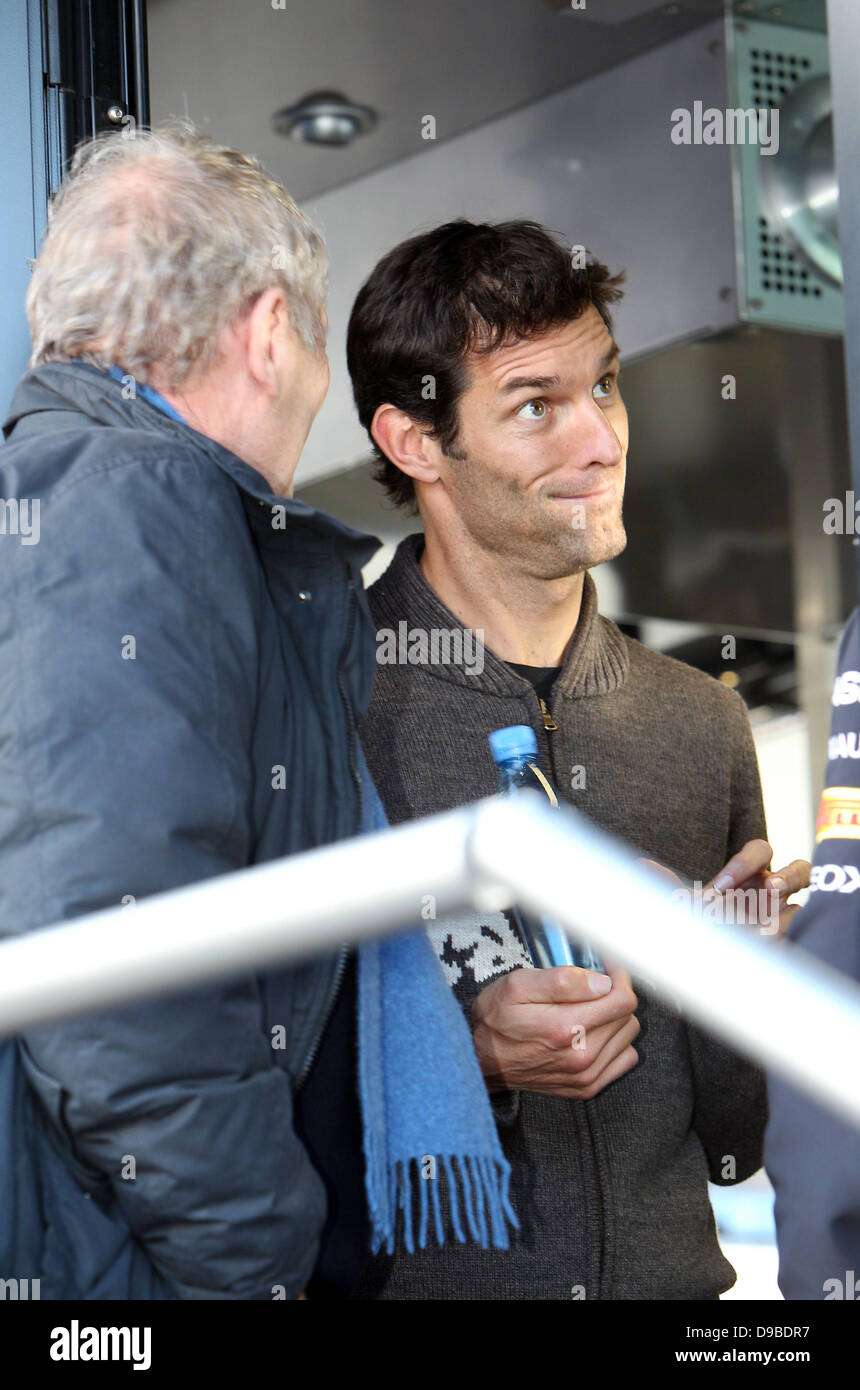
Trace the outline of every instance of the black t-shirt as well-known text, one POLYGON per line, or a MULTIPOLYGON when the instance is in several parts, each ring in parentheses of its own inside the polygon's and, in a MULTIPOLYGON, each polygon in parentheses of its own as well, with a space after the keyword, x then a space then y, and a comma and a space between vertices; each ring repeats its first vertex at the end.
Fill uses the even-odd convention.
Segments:
POLYGON ((507 665, 518 674, 531 682, 539 698, 548 701, 552 686, 557 677, 561 667, 538 667, 508 662, 507 665))

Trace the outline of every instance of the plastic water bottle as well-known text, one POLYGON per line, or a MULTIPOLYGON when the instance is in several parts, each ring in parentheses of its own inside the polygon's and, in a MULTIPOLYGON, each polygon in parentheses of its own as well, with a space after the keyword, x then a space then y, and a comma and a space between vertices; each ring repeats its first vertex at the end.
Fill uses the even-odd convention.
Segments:
MULTIPOLYGON (((532 789, 543 792, 554 806, 558 807, 558 797, 539 766, 537 756, 537 736, 530 726, 508 726, 487 736, 492 756, 499 770, 499 795, 517 795, 523 790, 532 789)), ((605 967, 599 956, 586 943, 574 944, 556 922, 542 914, 534 915, 513 907, 511 914, 537 968, 571 965, 605 973, 605 967)))

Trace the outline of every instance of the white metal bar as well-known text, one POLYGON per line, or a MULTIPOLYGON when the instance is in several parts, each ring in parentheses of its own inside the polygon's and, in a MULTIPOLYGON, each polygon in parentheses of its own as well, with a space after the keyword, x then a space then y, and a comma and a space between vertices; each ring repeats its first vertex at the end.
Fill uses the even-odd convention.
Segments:
POLYGON ((655 985, 660 994, 673 998, 697 1022, 808 1091, 813 1098, 860 1126, 860 1088, 856 1069, 860 1050, 860 986, 792 944, 762 935, 756 928, 712 921, 695 915, 671 897, 673 891, 640 867, 632 851, 567 806, 553 811, 536 796, 527 818, 507 816, 504 803, 488 804, 474 824, 470 849, 478 875, 503 886, 500 895, 554 917, 655 985))
POLYGON ((285 963, 348 939, 354 942, 418 922, 426 895, 432 894, 437 917, 469 905, 503 908, 513 901, 547 913, 627 966, 733 1045, 776 1069, 860 1126, 860 1092, 853 1074, 860 1051, 860 987, 796 949, 743 928, 695 920, 672 898, 670 889, 639 867, 632 852, 568 808, 553 810, 526 794, 514 801, 496 799, 233 874, 13 939, 0 946, 0 1033, 14 1033, 77 1013, 96 1010, 221 977, 285 963))
POLYGON ((182 987, 290 961, 348 940, 357 941, 419 921, 423 894, 434 893, 438 913, 458 908, 471 899, 472 875, 465 853, 474 812, 465 809, 243 870, 15 938, 0 945, 0 1035, 21 1032, 36 1025, 182 987))

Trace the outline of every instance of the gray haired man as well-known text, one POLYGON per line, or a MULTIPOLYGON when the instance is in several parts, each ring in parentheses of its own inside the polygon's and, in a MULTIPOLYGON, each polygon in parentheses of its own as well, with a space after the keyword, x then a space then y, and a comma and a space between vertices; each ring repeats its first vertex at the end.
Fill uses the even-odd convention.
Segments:
MULTIPOLYGON (((355 769, 355 725, 369 695, 375 661, 359 571, 379 544, 292 500, 292 480, 303 443, 327 389, 324 253, 320 237, 281 187, 254 161, 188 131, 101 139, 81 150, 55 202, 27 298, 34 353, 11 406, 0 456, 0 494, 39 505, 39 543, 3 536, 0 647, 0 938, 127 902, 127 932, 134 934, 137 899, 359 833, 362 801, 355 769)), ((294 1093, 310 1065, 338 988, 338 957, 327 954, 295 972, 279 971, 27 1032, 21 1059, 52 1142, 47 1200, 58 1214, 42 1233, 42 1297, 292 1299, 302 1294, 318 1259, 327 1194, 294 1125, 294 1093)))

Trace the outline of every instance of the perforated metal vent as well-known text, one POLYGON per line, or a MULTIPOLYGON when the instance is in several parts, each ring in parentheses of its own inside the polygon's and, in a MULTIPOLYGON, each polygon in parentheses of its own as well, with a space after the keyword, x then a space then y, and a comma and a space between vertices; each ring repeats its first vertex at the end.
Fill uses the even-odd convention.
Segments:
MULTIPOLYGON (((740 312, 744 318, 774 325, 838 333, 843 329, 843 295, 814 270, 770 220, 762 184, 762 167, 770 157, 754 145, 739 146, 734 150, 738 180, 741 236, 740 312)), ((761 111, 778 108, 795 88, 828 70, 827 36, 808 30, 747 20, 733 25, 733 95, 736 107, 761 111)))
MULTIPOLYGON (((751 86, 754 104, 757 108, 778 107, 783 99, 803 78, 811 75, 812 62, 809 58, 775 49, 753 47, 750 51, 751 86)), ((822 296, 822 289, 779 234, 769 230, 766 217, 759 217, 759 269, 763 290, 780 293, 822 296)))
POLYGON ((782 237, 769 230, 767 220, 760 216, 758 237, 759 247, 759 269, 763 290, 796 295, 821 297, 823 293, 822 287, 801 262, 782 237))
POLYGON ((756 106, 776 106, 802 77, 811 75, 812 62, 809 58, 774 50, 753 48, 750 51, 753 96, 756 106))

